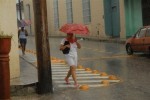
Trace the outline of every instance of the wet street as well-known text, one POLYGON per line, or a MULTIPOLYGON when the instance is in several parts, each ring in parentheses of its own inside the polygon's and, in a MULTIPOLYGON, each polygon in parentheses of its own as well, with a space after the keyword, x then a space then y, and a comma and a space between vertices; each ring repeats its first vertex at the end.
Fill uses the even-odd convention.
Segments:
MULTIPOLYGON (((105 72, 109 74, 110 75, 114 75, 120 78, 121 82, 105 87, 91 88, 90 90, 86 91, 80 91, 64 88, 66 89, 60 89, 58 88, 54 93, 62 95, 65 94, 66 98, 65 100, 150 100, 150 79, 149 81, 150 73, 150 59, 147 55, 141 54, 135 54, 131 56, 127 55, 125 50, 125 46, 124 44, 108 42, 104 42, 85 40, 79 40, 80 44, 81 42, 82 48, 78 51, 79 65, 90 68, 93 70, 98 70, 101 72, 105 72), (82 98, 80 98, 80 95, 82 95, 82 98), (76 95, 76 98, 72 98, 75 97, 76 95), (94 97, 95 99, 92 98, 94 97)), ((52 56, 60 59, 64 59, 64 55, 62 53, 59 49, 61 38, 49 38, 50 44, 51 57, 52 56)), ((35 41, 34 37, 28 37, 27 49, 35 50, 35 41)), ((57 98, 52 97, 50 98, 53 100, 53 99, 54 98, 54 100, 57 98)), ((48 96, 44 98, 48 98, 50 96, 48 96)))

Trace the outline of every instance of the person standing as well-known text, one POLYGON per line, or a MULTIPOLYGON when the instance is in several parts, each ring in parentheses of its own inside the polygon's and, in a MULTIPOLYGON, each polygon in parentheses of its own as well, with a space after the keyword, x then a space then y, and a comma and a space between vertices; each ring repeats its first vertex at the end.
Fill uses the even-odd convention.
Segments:
POLYGON ((73 33, 67 33, 67 37, 63 39, 62 40, 60 46, 60 50, 64 51, 65 50, 66 50, 70 52, 66 52, 64 53, 66 60, 66 61, 70 67, 69 71, 68 72, 66 78, 65 76, 65 81, 68 85, 69 83, 69 78, 72 74, 72 77, 74 82, 74 86, 77 87, 79 86, 78 81, 77 83, 76 72, 77 63, 78 61, 77 48, 80 49, 81 47, 80 43, 78 42, 76 38, 75 38, 73 33), (69 43, 65 45, 66 41, 70 42, 69 43), (68 47, 68 50, 67 49, 68 47))
POLYGON ((19 29, 18 32, 18 36, 21 47, 22 51, 22 54, 25 55, 25 52, 27 40, 28 32, 23 28, 25 27, 21 27, 20 31, 19 29))

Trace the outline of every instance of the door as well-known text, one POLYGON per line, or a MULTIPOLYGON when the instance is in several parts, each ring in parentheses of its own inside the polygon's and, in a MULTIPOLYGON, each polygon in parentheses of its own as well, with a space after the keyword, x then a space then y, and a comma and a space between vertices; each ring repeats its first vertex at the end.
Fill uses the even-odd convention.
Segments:
POLYGON ((132 40, 131 45, 131 49, 132 47, 133 51, 138 51, 138 48, 140 47, 137 46, 138 42, 137 41, 139 38, 139 34, 141 29, 139 30, 138 30, 136 34, 132 40))
POLYGON ((111 5, 112 19, 112 36, 115 37, 119 37, 120 35, 120 19, 119 8, 120 10, 119 5, 119 0, 113 0, 111 1, 111 5))
POLYGON ((115 37, 119 37, 120 35, 120 21, 119 6, 119 0, 104 0, 104 11, 105 25, 105 31, 107 36, 115 37))
POLYGON ((150 0, 142 0, 142 12, 143 22, 143 26, 147 26, 150 25, 150 12, 149 14, 150 10, 150 0))
POLYGON ((144 28, 140 30, 136 35, 135 39, 134 39, 132 44, 134 51, 144 51, 143 47, 144 49, 144 44, 145 38, 146 28, 144 28))
POLYGON ((124 7, 125 5, 125 25, 126 33, 126 37, 131 37, 139 28, 143 26, 142 17, 142 6, 141 8, 142 4, 141 6, 141 0, 124 0, 125 4, 124 7))

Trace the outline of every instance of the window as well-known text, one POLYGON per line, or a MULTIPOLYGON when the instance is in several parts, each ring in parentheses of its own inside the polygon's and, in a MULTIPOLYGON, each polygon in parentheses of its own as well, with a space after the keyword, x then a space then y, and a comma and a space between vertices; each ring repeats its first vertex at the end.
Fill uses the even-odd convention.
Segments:
POLYGON ((73 19, 72 6, 72 0, 66 0, 66 4, 67 12, 67 23, 73 23, 73 19))
POLYGON ((146 37, 150 37, 150 28, 148 28, 147 31, 146 37))
POLYGON ((139 36, 139 38, 144 37, 145 37, 146 29, 147 28, 142 28, 144 29, 141 29, 139 36))
POLYGON ((136 34, 136 38, 140 38, 139 37, 140 30, 138 30, 136 34))
POLYGON ((59 27, 59 18, 58 5, 58 0, 54 0, 53 4, 54 2, 54 25, 55 29, 58 29, 59 27))
POLYGON ((82 0, 83 12, 83 18, 84 24, 87 24, 91 22, 91 17, 90 4, 90 0, 82 0))

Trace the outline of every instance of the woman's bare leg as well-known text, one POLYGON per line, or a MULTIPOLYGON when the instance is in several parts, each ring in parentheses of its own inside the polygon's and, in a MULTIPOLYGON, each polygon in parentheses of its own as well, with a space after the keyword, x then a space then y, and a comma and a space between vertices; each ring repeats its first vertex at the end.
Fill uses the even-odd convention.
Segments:
POLYGON ((76 71, 76 67, 75 66, 71 66, 71 74, 74 81, 74 84, 77 84, 76 71))
POLYGON ((24 45, 24 52, 26 49, 26 42, 24 45))
POLYGON ((70 77, 71 73, 71 68, 70 68, 67 74, 66 78, 68 79, 70 77))
POLYGON ((69 84, 69 78, 71 75, 71 67, 68 72, 66 77, 65 78, 66 83, 69 84))
POLYGON ((22 50, 24 56, 25 53, 25 44, 22 44, 22 50))
POLYGON ((24 54, 24 46, 21 42, 20 46, 21 45, 22 54, 24 54))

